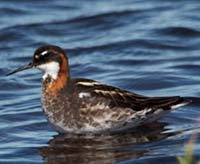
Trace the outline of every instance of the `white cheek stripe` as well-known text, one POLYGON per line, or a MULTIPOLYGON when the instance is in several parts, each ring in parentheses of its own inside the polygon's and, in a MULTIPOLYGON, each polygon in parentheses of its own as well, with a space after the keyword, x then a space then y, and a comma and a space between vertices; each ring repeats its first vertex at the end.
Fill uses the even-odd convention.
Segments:
POLYGON ((58 74, 60 67, 59 68, 59 63, 55 62, 48 62, 50 63, 42 64, 36 67, 37 68, 43 71, 44 71, 43 80, 44 80, 49 76, 54 79, 57 79, 58 74))

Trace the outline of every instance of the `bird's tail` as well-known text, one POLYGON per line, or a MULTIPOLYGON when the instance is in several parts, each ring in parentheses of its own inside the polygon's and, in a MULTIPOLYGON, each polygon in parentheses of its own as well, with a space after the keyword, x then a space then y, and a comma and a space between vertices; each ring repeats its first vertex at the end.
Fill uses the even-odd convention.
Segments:
POLYGON ((187 105, 192 102, 192 100, 181 97, 179 97, 179 100, 174 104, 172 104, 171 108, 172 110, 183 106, 187 105))
POLYGON ((146 105, 155 109, 161 109, 168 110, 177 109, 175 108, 181 107, 188 104, 192 102, 192 100, 191 99, 187 99, 179 96, 176 96, 172 97, 154 97, 149 99, 146 105))

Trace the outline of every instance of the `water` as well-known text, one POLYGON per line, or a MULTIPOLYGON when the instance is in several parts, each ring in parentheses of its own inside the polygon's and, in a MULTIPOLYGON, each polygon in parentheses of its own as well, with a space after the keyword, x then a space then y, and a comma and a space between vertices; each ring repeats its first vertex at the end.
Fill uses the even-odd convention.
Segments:
MULTIPOLYGON (((199 1, 192 0, 188 1, 156 0, 109 0, 84 0, 69 1, 55 0, 51 1, 1 0, 0 5, 0 50, 1 56, 0 75, 0 164, 33 164, 46 163, 50 164, 65 163, 85 163, 89 164, 110 163, 130 164, 135 163, 143 164, 152 163, 177 163, 176 157, 184 154, 184 146, 192 135, 200 133, 198 120, 200 116, 199 103, 181 108, 169 114, 157 122, 149 125, 139 130, 124 134, 100 136, 61 136, 51 128, 42 112, 40 101, 41 73, 35 70, 25 71, 6 78, 5 74, 17 67, 29 62, 34 50, 38 47, 47 43, 59 45, 65 49, 70 59, 71 75, 75 77, 84 77, 94 79, 132 91, 149 96, 168 96, 175 95, 200 97, 200 28, 199 17, 200 6, 199 1)), ((197 136, 194 154, 199 159, 200 140, 197 136)))

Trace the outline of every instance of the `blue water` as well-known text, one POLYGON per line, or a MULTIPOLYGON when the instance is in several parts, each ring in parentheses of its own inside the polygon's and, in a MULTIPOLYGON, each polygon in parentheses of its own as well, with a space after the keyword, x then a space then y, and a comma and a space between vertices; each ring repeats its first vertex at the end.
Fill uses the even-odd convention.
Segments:
MULTIPOLYGON (((70 1, 54 0, 50 1, 46 0, 41 1, 33 0, 0 0, 0 57, 1 61, 0 68, 0 164, 37 164, 41 163, 54 164, 83 164, 118 163, 122 164, 177 163, 176 157, 184 154, 184 146, 193 134, 200 134, 200 103, 189 105, 172 112, 157 122, 136 131, 110 136, 61 136, 51 128, 42 112, 40 101, 41 73, 36 70, 25 71, 6 78, 5 74, 19 66, 29 62, 35 49, 46 43, 58 45, 65 49, 70 59, 71 73, 72 77, 83 77, 97 80, 148 96, 170 96, 175 95, 200 97, 200 3, 196 0, 147 0, 82 0, 70 1)), ((194 154, 196 158, 200 158, 200 140, 197 136, 194 154)))

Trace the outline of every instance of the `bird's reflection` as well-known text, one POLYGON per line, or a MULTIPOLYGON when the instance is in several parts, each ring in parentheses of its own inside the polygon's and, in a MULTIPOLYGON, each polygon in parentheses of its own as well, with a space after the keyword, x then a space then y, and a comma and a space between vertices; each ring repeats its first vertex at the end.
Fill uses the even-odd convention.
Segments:
POLYGON ((138 145, 150 142, 164 139, 170 136, 175 135, 175 133, 165 133, 166 129, 164 127, 168 124, 164 123, 156 122, 150 124, 146 126, 141 127, 140 130, 133 130, 128 133, 96 136, 86 135, 85 136, 81 135, 58 135, 48 142, 48 146, 40 148, 40 153, 43 157, 46 164, 88 164, 111 163, 117 162, 133 158, 144 156, 149 151, 145 150, 137 150, 133 148, 138 145))

